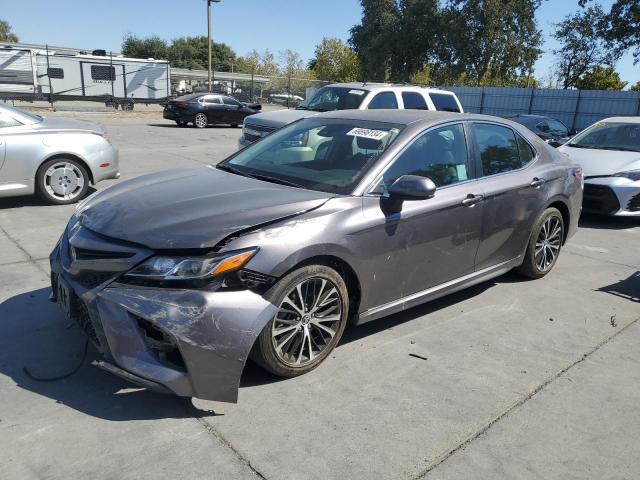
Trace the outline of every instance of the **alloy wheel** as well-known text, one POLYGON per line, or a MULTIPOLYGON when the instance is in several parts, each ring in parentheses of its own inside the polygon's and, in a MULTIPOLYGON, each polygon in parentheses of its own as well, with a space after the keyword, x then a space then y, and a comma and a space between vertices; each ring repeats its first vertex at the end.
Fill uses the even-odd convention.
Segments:
POLYGON ((542 272, 548 271, 553 265, 559 253, 561 247, 563 228, 561 219, 553 214, 545 220, 538 234, 535 246, 534 260, 537 268, 542 272))
POLYGON ((79 196, 83 190, 85 182, 84 174, 77 165, 67 162, 61 161, 50 166, 46 171, 44 177, 44 188, 51 197, 61 200, 72 200, 79 196))
POLYGON ((329 279, 315 277, 306 279, 299 283, 286 294, 273 321, 271 330, 273 346, 278 357, 282 362, 289 366, 300 367, 310 364, 330 345, 339 328, 342 315, 342 308, 343 302, 337 287, 329 279))
POLYGON ((207 126, 207 119, 206 115, 202 113, 199 113, 195 115, 194 120, 194 124, 199 128, 203 128, 207 126))

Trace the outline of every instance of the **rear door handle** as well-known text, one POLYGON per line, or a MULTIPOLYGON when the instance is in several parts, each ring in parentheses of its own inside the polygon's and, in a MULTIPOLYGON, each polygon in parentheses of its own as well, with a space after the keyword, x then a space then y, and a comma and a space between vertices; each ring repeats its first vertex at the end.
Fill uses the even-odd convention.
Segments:
POLYGON ((530 186, 534 188, 539 188, 545 184, 546 180, 537 177, 533 177, 535 178, 531 181, 530 186))
POLYGON ((470 207, 472 207, 483 200, 483 195, 478 195, 470 194, 461 202, 463 206, 470 207))

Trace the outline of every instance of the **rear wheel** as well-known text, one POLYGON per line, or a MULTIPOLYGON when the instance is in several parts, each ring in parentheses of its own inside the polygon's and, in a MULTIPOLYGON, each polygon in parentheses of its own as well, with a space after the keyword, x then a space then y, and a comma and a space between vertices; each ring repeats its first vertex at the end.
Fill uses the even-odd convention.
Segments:
POLYGON ((194 120, 193 122, 195 127, 200 128, 205 128, 208 124, 206 115, 203 113, 198 113, 194 116, 194 120))
POLYGON ((349 306, 349 299, 346 284, 340 275, 333 269, 322 265, 311 265, 293 271, 278 282, 265 296, 273 304, 279 306, 279 310, 259 335, 251 355, 252 359, 271 373, 284 377, 291 377, 303 374, 317 367, 335 347, 342 335, 347 321, 349 306))
POLYGON ((76 160, 68 158, 56 158, 43 163, 39 168, 36 174, 36 192, 45 201, 52 204, 69 204, 77 202, 85 196, 88 190, 90 178, 86 169, 76 160))
POLYGON ((124 111, 133 111, 134 109, 134 103, 131 101, 126 101, 121 103, 121 109, 124 111))
POLYGON ((560 211, 555 208, 547 208, 543 213, 535 224, 525 253, 525 257, 522 265, 517 269, 518 273, 530 278, 536 279, 544 276, 551 271, 556 262, 562 247, 564 236, 564 222, 560 211))

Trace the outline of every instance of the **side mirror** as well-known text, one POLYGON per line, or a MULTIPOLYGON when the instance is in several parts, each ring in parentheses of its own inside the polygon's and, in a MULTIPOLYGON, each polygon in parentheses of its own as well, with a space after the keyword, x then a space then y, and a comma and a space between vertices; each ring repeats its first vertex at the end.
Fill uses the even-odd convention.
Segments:
POLYGON ((431 198, 435 195, 436 190, 436 186, 432 180, 426 177, 411 175, 403 175, 394 182, 389 189, 389 194, 390 198, 394 198, 400 200, 419 200, 431 198))

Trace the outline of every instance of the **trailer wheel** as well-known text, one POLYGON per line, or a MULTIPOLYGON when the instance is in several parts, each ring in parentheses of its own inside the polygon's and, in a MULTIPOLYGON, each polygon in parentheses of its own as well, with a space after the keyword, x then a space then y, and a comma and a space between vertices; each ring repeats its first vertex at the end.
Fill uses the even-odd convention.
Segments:
POLYGON ((131 101, 126 101, 121 103, 121 107, 123 111, 133 111, 134 109, 134 103, 131 101))
POLYGON ((118 109, 118 103, 113 101, 108 101, 104 103, 107 108, 112 107, 116 110, 118 109))

